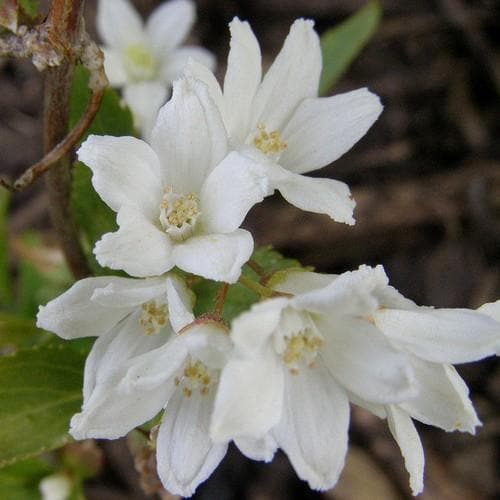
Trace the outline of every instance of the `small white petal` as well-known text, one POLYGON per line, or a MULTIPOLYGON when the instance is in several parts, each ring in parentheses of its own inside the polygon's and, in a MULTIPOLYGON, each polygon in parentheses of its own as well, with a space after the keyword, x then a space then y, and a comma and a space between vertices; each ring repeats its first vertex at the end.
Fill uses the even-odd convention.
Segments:
POLYGON ((249 358, 232 357, 222 371, 216 398, 211 427, 211 437, 217 441, 226 441, 239 437, 246 437, 260 439, 278 422, 281 416, 284 386, 283 366, 270 345, 249 358))
POLYGON ((183 76, 183 74, 187 69, 189 60, 195 61, 199 64, 211 70, 215 68, 215 56, 205 48, 196 46, 183 46, 170 54, 161 71, 161 75, 165 83, 170 83, 183 76))
POLYGON ((239 229, 227 234, 213 234, 190 237, 185 241, 174 246, 172 258, 176 265, 183 270, 209 279, 231 283, 236 282, 240 275, 243 264, 249 260, 253 250, 253 240, 251 234, 244 230, 239 229))
POLYGON ((93 172, 92 183, 95 189, 101 197, 114 211, 118 212, 123 205, 131 205, 144 212, 150 219, 159 215, 159 204, 161 197, 160 172, 159 159, 147 143, 133 137, 115 137, 90 135, 77 152, 79 160, 86 164, 93 172))
POLYGON ((157 466, 159 476, 165 488, 170 492, 177 495, 190 496, 194 493, 199 484, 207 479, 225 455, 227 450, 227 443, 213 443, 209 436, 208 428, 213 405, 213 397, 209 394, 205 396, 194 392, 191 397, 186 397, 178 389, 168 403, 160 428, 157 441, 157 466))
POLYGON ((325 369, 319 366, 310 369, 306 368, 297 375, 286 374, 284 410, 281 421, 272 432, 279 445, 288 456, 298 476, 309 483, 311 488, 321 490, 332 488, 336 483, 344 465, 348 439, 349 405, 345 393, 335 382, 325 369))
POLYGON ((174 83, 172 99, 160 110, 157 123, 152 133, 152 141, 153 147, 162 161, 162 171, 163 185, 172 186, 176 192, 181 193, 199 192, 203 183, 211 170, 217 166, 227 154, 227 138, 225 129, 219 112, 208 94, 208 89, 202 82, 198 82, 192 79, 181 79, 174 83))
POLYGON ((421 361, 417 358, 412 357, 412 366, 415 372, 415 382, 419 392, 416 397, 399 404, 410 416, 426 424, 436 426, 448 431, 460 430, 474 434, 476 426, 481 425, 469 397, 469 391, 465 383, 452 366, 421 361))
POLYGON ((120 49, 136 43, 140 42, 144 39, 142 19, 129 0, 99 0, 97 7, 97 11, 96 20, 98 33, 105 43, 111 47, 120 49))
POLYGON ((146 32, 151 46, 160 60, 167 58, 170 52, 184 41, 191 29, 195 21, 196 13, 194 3, 188 0, 172 0, 163 3, 154 10, 149 17, 146 23, 146 32))
POLYGON ((199 80, 207 86, 209 95, 214 102, 224 118, 226 113, 224 105, 223 97, 221 88, 213 72, 206 66, 192 59, 189 59, 185 69, 186 76, 199 80))
POLYGON ((122 51, 117 49, 102 47, 101 48, 104 54, 104 66, 110 85, 114 87, 122 87, 127 81, 127 75, 122 57, 122 51))
POLYGON ((322 289, 332 283, 336 276, 335 275, 312 272, 301 270, 295 271, 287 271, 283 280, 276 283, 273 279, 273 289, 281 292, 293 294, 302 294, 317 289, 322 289))
POLYGON ((280 164, 292 171, 298 173, 310 172, 325 166, 336 160, 350 149, 357 141, 363 137, 382 111, 382 106, 378 97, 365 88, 326 98, 311 98, 303 100, 295 111, 282 133, 282 139, 289 145, 280 156, 280 164))
POLYGON ((43 478, 39 483, 39 489, 42 496, 40 500, 66 500, 70 498, 74 487, 73 480, 69 475, 61 472, 61 473, 52 474, 43 478))
POLYGON ((273 169, 268 170, 270 177, 270 182, 273 187, 279 190, 283 197, 291 204, 303 210, 327 215, 336 221, 352 225, 354 224, 353 212, 356 202, 352 199, 349 187, 344 183, 336 180, 324 178, 313 178, 289 172, 287 170, 276 165, 273 169))
POLYGON ((500 300, 497 300, 499 301, 484 304, 477 309, 477 312, 484 314, 492 318, 496 321, 500 323, 500 300))
POLYGON ((122 307, 133 308, 141 305, 144 303, 156 298, 161 298, 165 299, 167 290, 167 283, 165 278, 160 277, 143 279, 139 279, 115 277, 110 277, 105 286, 96 289, 92 295, 91 300, 102 306, 109 308, 124 308, 122 307))
POLYGON ((147 140, 149 140, 154 126, 157 120, 158 113, 162 105, 164 105, 167 99, 168 93, 167 87, 164 83, 153 81, 145 81, 138 83, 130 84, 124 87, 123 92, 123 98, 132 111, 135 126, 141 131, 141 135, 147 140))
POLYGON ((269 433, 260 439, 255 439, 247 437, 239 437, 234 440, 235 444, 244 455, 252 460, 263 461, 267 463, 272 460, 277 449, 278 445, 270 433, 269 433))
POLYGON ((55 333, 63 338, 68 339, 91 336, 98 336, 107 332, 131 311, 131 307, 127 304, 120 305, 117 301, 112 308, 90 300, 96 290, 115 284, 122 286, 126 283, 136 281, 125 278, 111 277, 96 277, 94 278, 86 278, 78 281, 68 290, 44 306, 40 306, 37 318, 37 326, 55 333))
POLYGON ((322 65, 319 38, 313 27, 314 23, 309 20, 298 19, 294 22, 280 52, 265 76, 256 94, 252 109, 252 124, 264 122, 268 130, 282 130, 285 124, 297 106, 304 98, 317 96, 319 81, 322 65))
POLYGON ((169 320, 175 332, 177 332, 190 323, 194 321, 193 308, 195 298, 192 291, 187 286, 184 280, 174 275, 170 275, 166 280, 167 290, 167 301, 169 313, 169 320))
POLYGON ((243 143, 251 125, 249 122, 252 111, 252 105, 254 97, 261 80, 261 54, 259 45, 248 22, 243 22, 235 17, 229 24, 231 35, 230 48, 227 65, 227 69, 224 81, 224 103, 226 112, 225 121, 230 136, 234 143, 243 143))
POLYGON ((453 364, 474 361, 496 354, 500 353, 500 323, 485 315, 475 311, 464 309, 434 309, 422 307, 416 310, 401 310, 383 309, 376 312, 373 316, 376 324, 393 343, 421 358, 432 362, 453 364))
POLYGON ((362 265, 358 270, 346 272, 338 276, 328 285, 297 296, 291 301, 295 307, 317 312, 321 312, 333 314, 357 316, 366 316, 375 311, 378 305, 375 293, 379 287, 385 286, 389 282, 382 266, 371 267, 362 265))
POLYGON ((405 466, 410 476, 410 485, 413 495, 417 495, 423 491, 423 483, 424 467, 425 461, 423 447, 416 429, 411 419, 406 412, 400 409, 396 405, 387 406, 388 420, 389 427, 394 438, 397 442, 405 461, 405 466))
POLYGON ((417 389, 413 386, 413 376, 408 356, 392 347, 382 333, 366 320, 347 317, 322 315, 315 320, 319 330, 325 339, 325 343, 321 350, 321 355, 328 369, 337 380, 350 391, 369 402, 386 403, 398 402, 414 396, 417 389))
POLYGON ((106 234, 95 244, 94 253, 100 265, 109 267, 113 269, 122 269, 130 275, 140 277, 159 275, 171 269, 174 265, 171 253, 172 245, 168 236, 153 224, 140 212, 134 208, 125 206, 118 212, 117 221, 120 227, 118 231, 106 234))
POLYGON ((200 207, 203 219, 204 230, 209 233, 228 233, 234 231, 240 226, 251 207, 262 200, 270 193, 267 171, 263 166, 249 158, 237 152, 231 152, 210 174, 203 185, 200 196, 200 207))

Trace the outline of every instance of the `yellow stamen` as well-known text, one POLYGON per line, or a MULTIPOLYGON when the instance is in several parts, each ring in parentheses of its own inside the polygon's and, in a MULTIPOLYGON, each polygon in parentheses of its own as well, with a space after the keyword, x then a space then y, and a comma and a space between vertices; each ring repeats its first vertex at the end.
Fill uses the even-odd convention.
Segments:
POLYGON ((139 322, 146 335, 153 335, 159 332, 167 323, 168 313, 166 304, 158 303, 154 300, 141 304, 142 312, 139 322))
POLYGON ((264 123, 257 123, 257 132, 254 137, 253 143, 256 147, 266 155, 276 155, 280 153, 287 148, 287 143, 281 140, 280 132, 276 130, 275 131, 267 132, 266 128, 264 123))

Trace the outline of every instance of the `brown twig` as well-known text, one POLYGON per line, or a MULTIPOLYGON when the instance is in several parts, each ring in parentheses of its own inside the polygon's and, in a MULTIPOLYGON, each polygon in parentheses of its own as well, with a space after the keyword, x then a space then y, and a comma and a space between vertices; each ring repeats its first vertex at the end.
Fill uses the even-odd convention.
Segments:
POLYGON ((266 272, 255 260, 251 259, 246 263, 259 277, 263 278, 266 274, 266 272))
POLYGON ((27 188, 37 179, 71 150, 77 143, 89 126, 97 113, 101 103, 104 91, 103 89, 94 91, 92 95, 86 110, 76 125, 61 142, 60 142, 40 160, 29 168, 11 185, 6 179, 0 179, 0 184, 12 191, 21 191, 27 188))
POLYGON ((214 313, 221 318, 223 310, 225 301, 229 288, 229 284, 225 283, 223 283, 220 287, 218 291, 216 296, 214 308, 214 313))

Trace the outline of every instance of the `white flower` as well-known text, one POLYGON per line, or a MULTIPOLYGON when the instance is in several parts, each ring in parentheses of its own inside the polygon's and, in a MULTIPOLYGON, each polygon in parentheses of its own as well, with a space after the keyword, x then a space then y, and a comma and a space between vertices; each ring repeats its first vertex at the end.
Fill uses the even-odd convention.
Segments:
POLYGON ((208 84, 213 98, 220 108, 233 148, 257 157, 266 165, 273 188, 278 189, 286 200, 301 209, 326 214, 337 221, 353 224, 353 209, 355 204, 346 185, 336 180, 312 178, 300 175, 324 167, 344 154, 363 136, 381 113, 382 107, 377 96, 364 89, 326 98, 318 98, 317 94, 322 66, 320 43, 311 21, 299 19, 293 24, 281 50, 265 76, 261 78, 261 57, 259 45, 248 23, 235 18, 230 24, 231 44, 223 92, 212 73, 202 65, 193 61, 188 64, 187 72, 208 84))
POLYGON ((228 443, 214 444, 209 436, 209 423, 220 369, 223 365, 231 345, 227 330, 223 325, 212 320, 194 320, 191 310, 192 297, 182 281, 174 276, 160 278, 136 279, 113 277, 88 278, 77 282, 66 292, 39 310, 37 326, 53 331, 65 339, 92 335, 98 337, 87 359, 85 367, 82 410, 72 418, 70 432, 76 439, 97 438, 115 439, 153 418, 166 406, 166 411, 160 426, 157 443, 158 473, 165 487, 173 493, 188 496, 192 494, 199 483, 207 478, 225 455, 228 443))
POLYGON ((71 479, 67 476, 63 474, 53 474, 42 479, 39 484, 39 489, 43 500, 68 500, 70 497, 73 485, 71 479))
POLYGON ((415 394, 411 369, 407 355, 398 351, 371 322, 370 315, 379 307, 372 291, 388 281, 381 267, 374 269, 363 267, 357 271, 346 273, 336 278, 307 272, 291 273, 278 290, 297 295, 279 297, 257 304, 234 320, 231 331, 236 351, 222 371, 211 428, 213 438, 222 442, 233 439, 244 453, 256 459, 270 460, 277 447, 282 448, 288 456, 298 475, 316 489, 327 489, 334 486, 343 467, 346 452, 349 414, 349 397, 353 394, 358 398, 386 405, 407 399, 415 394))
POLYGON ((215 61, 213 55, 204 48, 193 46, 180 47, 190 31, 195 20, 195 4, 189 0, 172 0, 162 4, 153 11, 145 24, 129 0, 99 0, 96 20, 99 34, 105 45, 103 49, 105 56, 105 70, 112 86, 123 88, 123 97, 132 110, 136 124, 141 130, 144 137, 148 137, 153 127, 158 111, 167 99, 172 82, 180 76, 189 57, 213 69, 215 61))
POLYGON ((373 322, 395 347, 408 354, 415 376, 417 392, 416 397, 396 404, 378 405, 359 400, 355 401, 382 418, 387 417, 390 430, 397 442, 405 459, 405 464, 410 476, 410 487, 415 496, 423 491, 424 454, 422 445, 412 419, 450 431, 459 430, 473 434, 480 423, 469 397, 469 392, 465 383, 452 365, 479 360, 487 356, 498 355, 500 350, 500 301, 484 305, 476 311, 465 309, 435 309, 428 307, 420 307, 400 295, 396 290, 386 285, 374 291, 379 300, 380 308, 371 315, 373 322))
POLYGON ((251 234, 238 228, 251 206, 262 200, 268 191, 268 181, 258 164, 236 152, 227 153, 227 137, 219 114, 202 83, 187 78, 175 82, 172 99, 161 109, 152 137, 151 145, 132 137, 90 136, 82 145, 78 152, 79 159, 91 168, 93 185, 101 197, 117 213, 118 231, 106 234, 95 246, 94 254, 101 265, 123 270, 133 276, 141 277, 159 275, 176 266, 184 270, 210 279, 233 282, 238 279, 242 266, 249 258, 254 247, 251 234))

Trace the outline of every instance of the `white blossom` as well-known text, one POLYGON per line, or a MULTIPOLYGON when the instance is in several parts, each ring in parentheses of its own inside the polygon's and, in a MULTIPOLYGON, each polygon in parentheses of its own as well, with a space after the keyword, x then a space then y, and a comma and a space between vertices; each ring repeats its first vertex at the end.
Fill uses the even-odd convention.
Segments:
POLYGON ((346 185, 336 180, 313 178, 301 175, 325 166, 343 155, 363 136, 378 117, 382 109, 379 99, 365 88, 331 97, 317 98, 322 63, 319 39, 311 21, 300 19, 294 22, 280 52, 262 79, 260 47, 248 23, 235 18, 230 24, 231 42, 227 70, 222 91, 212 72, 201 64, 194 61, 188 63, 187 73, 202 80, 209 86, 212 97, 219 107, 233 147, 257 158, 265 165, 273 189, 278 189, 286 200, 301 209, 326 214, 340 222, 353 224, 354 202, 346 185))
POLYGON ((185 65, 190 57, 210 68, 214 68, 215 60, 212 54, 204 48, 196 46, 180 46, 185 40, 195 21, 195 4, 189 0, 173 0, 163 3, 155 9, 145 23, 129 0, 99 0, 96 20, 99 34, 105 45, 103 49, 105 56, 105 70, 112 86, 122 88, 124 100, 131 107, 136 125, 142 132, 143 136, 148 138, 153 127, 159 109, 165 102, 169 94, 172 82, 181 76, 185 65))
POLYGON ((99 438, 114 439, 123 436, 136 427, 150 420, 166 407, 157 438, 157 453, 158 473, 165 487, 173 493, 188 496, 192 494, 199 483, 205 480, 225 455, 228 443, 214 443, 209 436, 209 425, 219 373, 231 346, 226 327, 213 320, 194 320, 192 313, 192 296, 182 281, 174 276, 138 279, 112 277, 89 278, 78 281, 66 292, 40 309, 37 326, 53 331, 65 339, 92 335, 98 337, 86 361, 84 376, 83 401, 81 412, 72 417, 70 432, 75 439, 99 438))
POLYGON ((71 491, 73 486, 71 479, 65 474, 58 473, 47 476, 40 481, 39 488, 41 494, 42 500, 70 500, 71 491))
POLYGON ((244 453, 256 459, 270 460, 278 446, 285 451, 300 478, 307 480, 313 489, 327 489, 334 486, 343 467, 347 446, 350 395, 384 405, 406 400, 415 395, 412 370, 407 355, 396 349, 373 324, 370 318, 379 305, 373 291, 386 283, 387 279, 381 268, 363 268, 335 277, 305 272, 291 273, 278 290, 296 295, 273 298, 257 304, 234 320, 230 331, 236 350, 222 371, 211 428, 213 438, 222 442, 233 439, 244 453))
POLYGON ((140 277, 160 275, 176 266, 184 270, 210 279, 233 282, 238 279, 242 267, 253 251, 253 241, 250 233, 238 228, 251 206, 263 199, 269 189, 268 181, 259 164, 236 152, 228 153, 227 136, 218 111, 209 96, 204 83, 189 79, 175 81, 172 99, 160 111, 150 144, 132 137, 90 136, 78 150, 78 158, 92 169, 93 175, 92 182, 99 195, 117 214, 118 232, 105 234, 93 250, 99 263, 114 269, 122 269, 130 275, 140 277))

